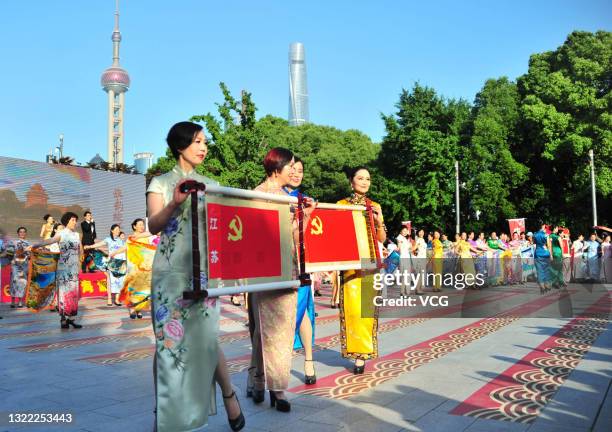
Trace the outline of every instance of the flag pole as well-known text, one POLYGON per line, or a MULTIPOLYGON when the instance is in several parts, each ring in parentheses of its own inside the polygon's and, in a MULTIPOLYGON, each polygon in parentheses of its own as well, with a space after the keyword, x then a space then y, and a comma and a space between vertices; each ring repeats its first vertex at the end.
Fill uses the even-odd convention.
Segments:
POLYGON ((310 276, 305 270, 305 255, 304 232, 304 205, 305 201, 302 193, 298 191, 298 205, 296 214, 298 218, 299 242, 299 254, 300 258, 299 269, 300 270, 299 277, 302 286, 311 284, 310 276))
POLYGON ((182 193, 190 192, 191 204, 191 229, 192 251, 192 270, 193 290, 183 292, 183 299, 196 301, 207 297, 206 290, 201 290, 200 265, 199 235, 198 222, 198 199, 197 194, 199 190, 206 191, 206 186, 205 184, 190 180, 183 183, 180 188, 182 193))
POLYGON ((233 295, 243 293, 249 293, 294 288, 292 289, 298 288, 303 284, 298 280, 291 280, 287 281, 275 282, 236 286, 232 287, 212 288, 204 290, 203 291, 208 298, 218 297, 226 295, 233 295))
MULTIPOLYGON (((298 197, 285 196, 262 192, 214 185, 206 185, 206 193, 209 194, 222 195, 232 197, 248 199, 256 199, 279 203, 298 204, 298 197)), ((366 207, 364 206, 352 205, 343 205, 327 203, 317 203, 317 209, 335 209, 365 211, 366 207)))

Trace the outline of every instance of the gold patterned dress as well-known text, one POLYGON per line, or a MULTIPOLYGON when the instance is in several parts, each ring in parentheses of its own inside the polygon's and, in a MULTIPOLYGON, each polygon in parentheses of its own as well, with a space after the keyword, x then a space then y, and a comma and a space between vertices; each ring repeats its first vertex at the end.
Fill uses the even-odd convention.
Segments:
MULTIPOLYGON (((295 328, 297 301, 297 291, 293 289, 286 289, 253 293, 249 295, 249 316, 252 345, 251 366, 249 370, 249 380, 258 388, 262 388, 264 376, 267 389, 273 391, 282 391, 288 388, 290 374, 295 328)), ((257 187, 255 191, 284 195, 288 195, 280 188, 266 182, 257 187)))
POLYGON ((432 241, 433 255, 433 259, 432 257, 434 280, 433 287, 433 291, 440 291, 443 277, 444 277, 442 273, 443 269, 443 260, 444 262, 443 253, 443 247, 442 243, 439 239, 435 239, 432 241))
MULTIPOLYGON (((378 354, 377 334, 378 330, 378 309, 374 304, 373 298, 379 293, 374 289, 374 275, 378 270, 351 270, 340 272, 340 324, 342 356, 345 358, 365 360, 376 358, 378 354)), ((358 196, 354 198, 348 198, 338 201, 337 204, 344 205, 365 205, 365 197, 358 196)), ((380 208, 379 203, 371 202, 371 206, 380 208)))

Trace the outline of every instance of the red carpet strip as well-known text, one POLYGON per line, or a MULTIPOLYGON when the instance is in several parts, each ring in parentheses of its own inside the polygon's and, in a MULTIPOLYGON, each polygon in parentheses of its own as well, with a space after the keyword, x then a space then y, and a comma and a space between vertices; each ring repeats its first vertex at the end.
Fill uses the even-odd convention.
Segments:
POLYGON ((542 409, 550 400, 569 375, 576 367, 598 337, 607 327, 610 308, 610 295, 606 293, 582 315, 572 320, 517 362, 470 396, 453 410, 451 414, 523 423, 530 423, 538 416, 542 409))
POLYGON ((288 392, 321 396, 336 399, 346 399, 394 378, 404 373, 409 372, 459 349, 474 341, 493 333, 519 319, 519 317, 546 307, 556 302, 562 297, 569 296, 568 292, 559 296, 555 295, 544 296, 525 304, 520 305, 500 314, 496 317, 483 319, 399 351, 384 356, 366 363, 366 372, 361 375, 355 375, 347 371, 341 371, 323 378, 318 379, 316 384, 310 386, 302 385, 289 389, 288 392))

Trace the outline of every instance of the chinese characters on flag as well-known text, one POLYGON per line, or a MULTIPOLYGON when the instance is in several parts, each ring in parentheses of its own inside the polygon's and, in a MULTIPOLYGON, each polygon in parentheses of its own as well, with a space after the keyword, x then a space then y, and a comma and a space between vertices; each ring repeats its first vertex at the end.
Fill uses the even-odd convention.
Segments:
POLYGON ((259 282, 270 282, 290 279, 292 262, 291 251, 291 229, 288 205, 258 202, 250 200, 226 198, 213 196, 207 199, 208 264, 209 268, 209 281, 215 286, 214 280, 235 281, 246 279, 255 279, 259 282))

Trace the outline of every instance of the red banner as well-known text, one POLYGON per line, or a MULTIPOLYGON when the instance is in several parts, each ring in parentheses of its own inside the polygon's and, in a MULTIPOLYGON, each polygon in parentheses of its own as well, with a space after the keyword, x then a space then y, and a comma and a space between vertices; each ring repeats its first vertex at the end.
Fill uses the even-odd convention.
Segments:
POLYGON ((312 214, 309 222, 306 228, 304 237, 306 252, 306 261, 310 263, 338 262, 351 261, 359 261, 360 257, 354 223, 353 214, 352 210, 342 210, 316 209, 312 214))
POLYGON ((525 228, 525 218, 519 218, 515 219, 508 219, 509 224, 510 234, 511 235, 515 232, 521 233, 526 231, 525 228))
POLYGON ((567 238, 561 238, 560 241, 561 246, 563 255, 566 256, 570 256, 570 240, 567 238))
POLYGON ((269 209, 208 203, 207 208, 208 232, 208 247, 209 279, 238 279, 268 277, 281 277, 283 272, 281 260, 281 237, 279 217, 279 212, 276 208, 269 209))
POLYGON ((0 271, 0 284, 1 288, 0 297, 0 302, 7 302, 7 303, 11 301, 10 292, 10 282, 11 268, 10 264, 6 264, 1 266, 0 271))
POLYGON ((310 273, 321 271, 376 268, 376 262, 370 249, 370 242, 366 225, 366 220, 361 211, 337 209, 315 209, 304 232, 306 272, 310 273))
POLYGON ((92 273, 79 273, 79 278, 80 294, 81 298, 86 297, 107 297, 107 273, 99 271, 92 273))

